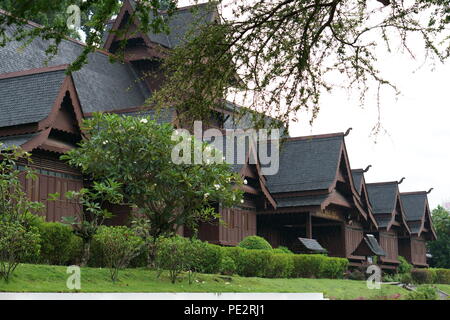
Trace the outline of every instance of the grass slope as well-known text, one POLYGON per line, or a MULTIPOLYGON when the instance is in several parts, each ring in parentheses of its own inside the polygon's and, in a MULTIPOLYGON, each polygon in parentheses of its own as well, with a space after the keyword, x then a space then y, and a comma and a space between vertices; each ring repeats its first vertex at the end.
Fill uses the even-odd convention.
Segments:
MULTIPOLYGON (((111 282, 108 269, 88 268, 82 268, 81 275, 81 292, 323 292, 325 296, 334 299, 354 299, 359 297, 372 298, 397 294, 405 295, 407 291, 401 288, 384 284, 380 290, 368 290, 365 281, 319 279, 272 279, 235 277, 228 277, 217 275, 198 274, 194 283, 189 286, 187 276, 175 284, 171 283, 165 273, 158 279, 155 272, 144 269, 130 269, 122 270, 119 275, 120 280, 115 283, 111 282)), ((9 283, 0 280, 0 291, 5 292, 73 292, 66 288, 67 273, 66 275, 66 267, 60 266, 38 265, 22 264, 17 269, 9 283)))

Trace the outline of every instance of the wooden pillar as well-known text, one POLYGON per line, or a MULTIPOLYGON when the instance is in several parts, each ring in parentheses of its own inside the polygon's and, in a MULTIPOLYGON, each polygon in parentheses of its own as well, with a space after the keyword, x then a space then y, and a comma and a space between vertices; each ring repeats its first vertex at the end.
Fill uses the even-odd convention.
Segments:
POLYGON ((309 211, 306 217, 306 225, 305 223, 306 229, 306 238, 312 239, 312 219, 311 214, 309 211))

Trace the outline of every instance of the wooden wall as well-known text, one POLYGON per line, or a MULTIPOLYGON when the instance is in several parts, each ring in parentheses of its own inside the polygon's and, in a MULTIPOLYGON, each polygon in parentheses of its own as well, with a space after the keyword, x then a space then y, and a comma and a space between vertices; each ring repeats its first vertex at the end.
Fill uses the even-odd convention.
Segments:
POLYGON ((363 239, 364 235, 364 232, 362 227, 357 225, 346 225, 345 228, 345 241, 346 253, 346 257, 351 258, 363 259, 365 257, 358 257, 351 255, 358 246, 363 239))
POLYGON ((65 193, 72 190, 77 191, 83 187, 83 181, 81 175, 65 164, 57 160, 53 160, 48 158, 39 158, 33 157, 33 165, 30 166, 37 172, 37 180, 26 179, 25 174, 21 174, 21 182, 27 195, 30 200, 42 202, 46 207, 40 214, 49 222, 61 222, 61 217, 74 215, 81 209, 78 204, 65 198, 65 193), (56 201, 48 201, 49 193, 59 193, 60 195, 56 201))
POLYGON ((397 235, 395 231, 380 231, 378 235, 378 240, 380 245, 384 250, 386 252, 386 256, 381 258, 383 262, 392 263, 398 263, 399 248, 397 235))
POLYGON ((235 246, 244 238, 251 235, 256 235, 256 211, 252 210, 248 210, 239 208, 221 208, 221 215, 226 225, 219 225, 219 236, 221 244, 235 246))

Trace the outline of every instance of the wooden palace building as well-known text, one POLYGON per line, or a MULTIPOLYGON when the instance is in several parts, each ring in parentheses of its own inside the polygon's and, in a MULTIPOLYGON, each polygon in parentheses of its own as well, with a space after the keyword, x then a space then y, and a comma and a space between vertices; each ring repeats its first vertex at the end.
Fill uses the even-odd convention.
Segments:
MULTIPOLYGON (((249 182, 244 186, 245 200, 241 207, 229 208, 217 207, 226 225, 215 222, 200 224, 199 238, 222 245, 236 245, 247 235, 259 235, 267 239, 273 247, 286 246, 295 252, 315 252, 348 258, 353 266, 365 264, 372 256, 379 256, 379 261, 385 270, 399 265, 398 256, 402 255, 417 267, 427 266, 425 242, 436 238, 431 221, 426 192, 400 193, 397 182, 366 183, 363 169, 352 170, 343 132, 315 136, 286 138, 281 147, 278 174, 264 176, 253 147, 248 148, 247 162, 232 167, 249 182), (257 161, 248 161, 252 154, 257 161)), ((163 78, 159 68, 167 52, 182 43, 184 35, 199 17, 202 23, 211 23, 218 20, 217 12, 208 6, 199 4, 195 14, 188 7, 179 9, 169 21, 171 34, 133 34, 128 38, 124 63, 111 63, 108 58, 117 48, 119 39, 112 33, 107 32, 104 38, 104 48, 89 55, 87 65, 70 75, 65 72, 68 66, 81 52, 83 44, 75 40, 63 40, 57 55, 45 64, 48 41, 38 38, 22 49, 22 43, 10 42, 0 49, 0 142, 5 146, 17 145, 32 153, 32 166, 38 173, 38 180, 23 180, 23 185, 30 199, 46 203, 46 210, 42 213, 48 221, 60 221, 62 216, 74 214, 78 207, 63 197, 66 191, 83 187, 83 177, 79 172, 60 160, 60 156, 77 145, 83 139, 80 122, 94 112, 105 112, 136 116, 152 115, 153 111, 148 107, 143 107, 147 98, 159 87, 163 78), (62 197, 57 201, 47 201, 49 193, 59 192, 62 197)), ((121 28, 132 13, 133 2, 126 0, 117 18, 108 25, 109 30, 121 28)), ((223 120, 215 125, 221 128, 245 128, 244 122, 234 122, 233 112, 225 108, 223 120)), ((169 111, 157 120, 178 125, 174 111, 169 111)), ((125 223, 129 211, 122 207, 115 210, 117 216, 116 223, 125 223)), ((40 28, 35 23, 30 22, 27 28, 40 28)), ((15 26, 9 26, 9 32, 14 31, 15 26)), ((186 236, 190 235, 189 230, 183 230, 186 236)))

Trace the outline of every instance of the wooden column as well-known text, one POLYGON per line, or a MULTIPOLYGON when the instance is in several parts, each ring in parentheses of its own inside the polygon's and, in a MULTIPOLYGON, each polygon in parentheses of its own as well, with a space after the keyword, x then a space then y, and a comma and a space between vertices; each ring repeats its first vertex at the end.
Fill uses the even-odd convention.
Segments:
POLYGON ((306 238, 312 239, 312 219, 311 214, 309 211, 306 217, 306 225, 305 223, 306 231, 306 238))

